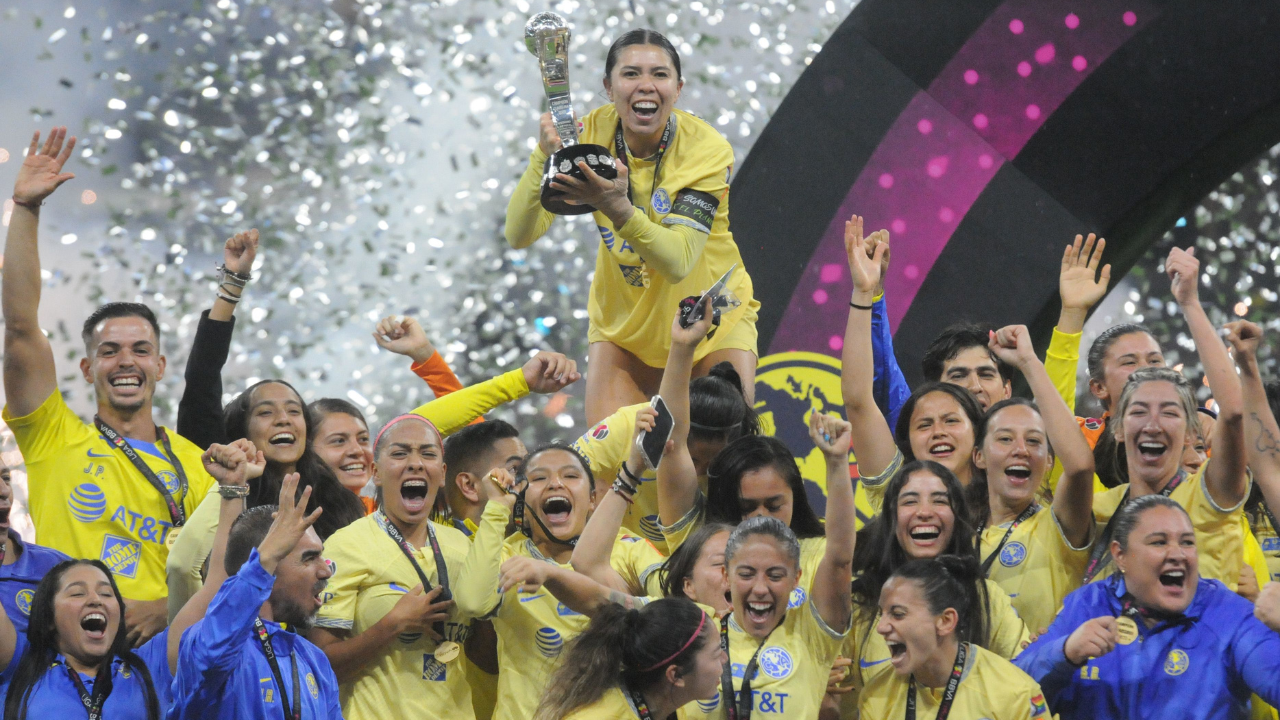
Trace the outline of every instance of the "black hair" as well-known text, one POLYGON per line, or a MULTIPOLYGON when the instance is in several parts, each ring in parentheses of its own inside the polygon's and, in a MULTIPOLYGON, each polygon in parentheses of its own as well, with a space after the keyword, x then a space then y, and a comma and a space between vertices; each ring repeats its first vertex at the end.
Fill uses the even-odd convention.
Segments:
POLYGON ((737 525, 743 521, 741 502, 741 478, 749 472, 771 467, 781 475, 793 494, 790 528, 800 538, 825 536, 825 528, 810 504, 802 476, 793 455, 787 446, 774 437, 756 435, 743 437, 729 444, 715 456, 708 468, 708 486, 706 506, 706 521, 737 525))
POLYGON ((734 366, 727 360, 712 367, 707 375, 693 380, 689 386, 690 418, 689 441, 716 442, 730 443, 743 436, 760 434, 757 414, 744 397, 742 381, 734 366))
MULTIPOLYGON (((318 424, 304 403, 303 411, 307 443, 294 468, 300 477, 296 492, 299 498, 306 487, 312 487, 312 494, 308 502, 307 513, 313 512, 316 507, 323 507, 324 511, 313 527, 322 539, 326 539, 339 529, 363 517, 364 507, 355 493, 345 488, 329 466, 316 455, 310 441, 318 424)), ((273 383, 284 385, 302 401, 301 394, 290 384, 282 380, 268 379, 253 384, 228 404, 224 410, 224 428, 228 441, 247 439, 250 404, 254 390, 263 385, 273 383)), ((250 493, 246 500, 246 507, 278 504, 280 490, 286 468, 278 463, 268 461, 262 476, 249 482, 250 493)))
MULTIPOLYGON (((899 543, 896 533, 899 496, 912 475, 918 472, 928 473, 941 480, 946 489, 954 517, 953 527, 948 543, 941 553, 977 560, 978 551, 974 544, 975 528, 969 521, 970 512, 966 502, 965 491, 956 477, 949 469, 937 462, 916 460, 905 464, 887 484, 881 513, 859 532, 855 550, 854 567, 860 570, 852 582, 853 602, 868 622, 874 618, 877 611, 881 589, 891 575, 912 560, 899 543)), ((985 640, 976 640, 980 645, 985 640)))
POLYGON ((714 623, 695 603, 683 598, 663 598, 650 603, 640 609, 630 609, 611 603, 598 610, 585 631, 569 644, 558 669, 553 673, 534 717, 538 720, 558 720, 597 700, 609 689, 621 685, 636 691, 652 690, 664 683, 667 669, 674 665, 679 676, 694 671, 696 655, 714 635, 714 623))
POLYGON ((588 479, 593 493, 595 486, 595 480, 590 461, 577 449, 562 442, 552 442, 540 446, 525 456, 517 470, 516 476, 518 484, 524 484, 527 479, 527 470, 534 457, 548 451, 557 450, 566 452, 575 457, 583 469, 588 479))
POLYGON ((1191 522, 1190 517, 1186 509, 1176 501, 1166 496, 1156 493, 1151 493, 1131 500, 1118 510, 1115 519, 1111 540, 1118 543, 1122 550, 1128 550, 1129 539, 1143 515, 1149 510, 1158 507, 1174 508, 1191 522))
POLYGON ((688 537, 663 563, 659 570, 663 597, 682 597, 692 600, 697 600, 687 596, 684 591, 684 582, 692 576, 694 569, 706 543, 717 534, 724 532, 732 533, 735 527, 724 523, 711 522, 703 524, 688 537))
POLYGON ((131 649, 125 625, 125 602, 112 573, 104 563, 98 560, 66 560, 59 563, 47 572, 35 590, 30 606, 30 623, 27 630, 28 650, 19 661, 16 657, 9 662, 18 662, 5 698, 3 717, 18 720, 27 720, 31 693, 53 666, 59 652, 56 621, 55 600, 65 573, 75 567, 85 565, 94 567, 101 571, 109 581, 119 609, 119 625, 108 652, 99 665, 99 679, 110 673, 113 658, 120 658, 127 668, 141 677, 147 720, 160 720, 161 715, 159 702, 150 670, 139 656, 131 649))
POLYGON ((267 535, 274 520, 272 515, 278 510, 276 505, 260 505, 246 510, 237 517, 229 530, 227 544, 224 554, 224 568, 229 576, 234 576, 249 558, 252 550, 260 545, 267 535))
POLYGON ((917 583, 933 617, 939 616, 949 607, 956 611, 958 618, 955 634, 958 641, 983 644, 988 634, 988 613, 983 610, 987 603, 984 578, 976 558, 943 554, 937 558, 911 560, 893 572, 890 578, 899 578, 917 583))
MULTIPOLYGON (((1103 418, 1104 427, 1093 449, 1097 476, 1103 485, 1108 488, 1116 487, 1128 482, 1127 462, 1123 445, 1116 440, 1109 426, 1110 418, 1103 418)), ((1105 376, 1104 360, 1112 345, 1122 337, 1139 332, 1155 339, 1154 334, 1144 325, 1133 323, 1124 323, 1107 328, 1098 334, 1087 352, 1086 360, 1088 375, 1091 382, 1104 383, 1105 376)), ((1114 403, 1119 398, 1111 398, 1114 403)))
POLYGON ((509 423, 499 419, 492 419, 464 427, 444 440, 443 458, 448 470, 446 480, 451 483, 459 472, 485 472, 491 468, 476 468, 471 465, 489 452, 499 440, 519 437, 519 430, 509 423))
POLYGON ((742 521, 734 530, 726 543, 725 554, 725 561, 727 565, 749 538, 756 536, 770 537, 782 546, 796 570, 800 569, 801 550, 798 538, 792 530, 775 517, 764 515, 750 517, 742 521))
POLYGON ((1087 354, 1087 368, 1089 380, 1101 383, 1105 381, 1105 370, 1103 366, 1106 355, 1114 343, 1123 336, 1135 333, 1143 333, 1155 339, 1154 334, 1146 326, 1134 323, 1125 323, 1109 327, 1099 333, 1091 345, 1087 354))
POLYGON ((931 342, 921 360, 922 375, 928 381, 941 381, 945 364, 967 348, 979 347, 986 351, 996 366, 998 372, 1004 382, 1011 382, 1014 375, 1014 367, 1002 360, 989 350, 990 332, 995 329, 989 325, 983 325, 972 323, 957 323, 946 328, 931 342))
POLYGON ((608 81, 623 49, 630 46, 639 45, 654 45, 663 49, 670 57, 674 66, 677 80, 683 80, 680 56, 676 49, 664 35, 652 29, 633 29, 618 37, 611 45, 606 56, 604 78, 608 81))
MULTIPOLYGON (((328 415, 336 413, 346 414, 355 418, 368 429, 369 425, 361 410, 354 404, 347 400, 339 398, 320 398, 310 403, 307 408, 315 422, 313 432, 318 430, 319 426, 328 415)), ((309 440, 314 440, 313 436, 309 440)))
MULTIPOLYGON (((990 520, 990 509, 989 486, 985 470, 976 469, 966 490, 966 500, 970 514, 970 522, 977 528, 983 528, 990 520)), ((975 449, 982 448, 992 420, 998 413, 1008 407, 1019 406, 1031 408, 1038 416, 1042 414, 1034 401, 1020 397, 1011 397, 992 405, 988 410, 981 425, 975 429, 975 449)), ((1054 455, 1052 445, 1047 445, 1051 466, 1054 455)), ((1039 478, 1035 481, 1042 484, 1046 478, 1039 478)))
POLYGON ((100 306, 91 313, 83 324, 81 337, 84 344, 88 347, 92 339, 93 333, 101 322, 109 319, 129 317, 138 317, 147 321, 151 326, 155 334, 158 347, 161 337, 161 330, 156 315, 148 306, 140 303, 126 302, 110 302, 100 306))
POLYGON ((926 383, 916 388, 902 405, 894 433, 895 443, 907 462, 917 459, 912 451, 910 443, 911 420, 915 407, 922 398, 934 392, 942 392, 952 397, 960 406, 972 425, 975 438, 975 447, 985 416, 978 402, 968 390, 952 383, 936 381, 926 383))

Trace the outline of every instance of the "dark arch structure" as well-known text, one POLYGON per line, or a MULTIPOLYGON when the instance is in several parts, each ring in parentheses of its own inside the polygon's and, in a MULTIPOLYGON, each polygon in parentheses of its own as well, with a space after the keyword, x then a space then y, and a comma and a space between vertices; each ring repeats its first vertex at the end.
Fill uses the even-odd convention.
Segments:
POLYGON ((1023 0, 960 0, 863 0, 835 33, 783 101, 733 181, 733 230, 763 306, 759 322, 761 355, 800 349, 838 357, 851 289, 841 239, 843 221, 852 211, 867 216, 870 228, 891 228, 894 260, 886 284, 898 358, 910 382, 919 382, 919 357, 936 332, 960 319, 1028 324, 1043 348, 1057 315, 1057 271, 1063 248, 1076 233, 1096 232, 1108 238, 1107 257, 1116 280, 1187 210, 1240 166, 1280 140, 1280 4, 1225 0, 1217 3, 1099 0, 1074 5, 1023 0))

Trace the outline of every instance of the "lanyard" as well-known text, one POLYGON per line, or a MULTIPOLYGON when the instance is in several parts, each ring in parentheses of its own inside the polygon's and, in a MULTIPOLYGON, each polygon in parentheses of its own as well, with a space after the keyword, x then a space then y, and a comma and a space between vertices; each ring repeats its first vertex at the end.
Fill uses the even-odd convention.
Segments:
POLYGON ((286 691, 282 675, 272 643, 265 625, 260 618, 254 618, 254 625, 255 630, 280 692, 282 711, 285 715, 286 720, 301 720, 300 697, 301 693, 296 652, 291 654, 292 665, 293 705, 289 705, 289 695, 286 691))
MULTIPOLYGON (((1108 565, 1111 559, 1109 546, 1114 533, 1114 523, 1129 500, 1129 491, 1127 488, 1114 513, 1108 521, 1102 533, 1095 543, 1083 576, 1083 580, 1086 584, 1092 581, 1100 571, 1108 565)), ((1185 471, 1180 470, 1158 494, 1168 497, 1181 483, 1185 478, 1185 471)))
MULTIPOLYGON (((658 186, 662 161, 673 135, 675 127, 674 113, 668 120, 664 128, 657 153, 650 195, 646 207, 652 204, 652 197, 658 186)), ((620 119, 615 132, 615 153, 620 163, 627 164, 627 150, 624 138, 622 123, 620 119)), ((628 183, 628 197, 631 201, 631 184, 628 183)))
POLYGON ((749 720, 753 709, 753 699, 751 687, 751 681, 757 670, 758 657, 773 630, 759 644, 744 671, 740 693, 735 697, 732 681, 732 663, 729 652, 728 625, 732 612, 722 617, 720 644, 726 658, 722 670, 721 693, 727 712, 727 720, 749 720))
MULTIPOLYGON (((526 526, 524 521, 527 505, 525 498, 526 488, 517 493, 512 515, 512 522, 527 537, 532 539, 532 530, 526 526)), ((579 537, 578 535, 566 540, 556 537, 531 508, 526 512, 538 525, 547 539, 552 543, 576 547, 579 537)))
POLYGON ((82 702, 88 713, 89 720, 101 720, 103 706, 112 689, 111 665, 110 658, 99 671, 92 695, 86 688, 78 673, 68 664, 64 664, 80 696, 82 702))
MULTIPOLYGON (((430 591, 432 586, 428 578, 416 559, 414 549, 381 510, 375 514, 376 521, 397 545, 412 565, 422 584, 424 593, 430 591)), ((436 566, 439 583, 442 589, 441 595, 437 598, 437 602, 446 601, 452 599, 447 567, 437 540, 429 520, 426 527, 436 566)), ((435 623, 434 630, 442 637, 444 636, 443 623, 435 623)))
POLYGON ((635 690, 627 687, 624 682, 623 686, 626 692, 640 717, 640 720, 654 720, 652 714, 642 694, 635 690))
MULTIPOLYGON (((1012 523, 994 550, 983 562, 981 568, 982 577, 986 578, 993 563, 1009 540, 1016 528, 1022 523, 1034 516, 1041 508, 1038 503, 1032 502, 1012 523)), ((982 530, 978 533, 979 545, 981 540, 982 530)))
MULTIPOLYGON (((967 651, 965 642, 960 642, 952 672, 945 688, 935 720, 945 720, 948 716, 965 667, 967 651)), ((916 692, 914 674, 909 681, 905 716, 906 720, 916 720, 916 692)))
MULTIPOLYGON (((113 445, 124 454, 149 483, 159 492, 166 502, 173 526, 180 527, 184 525, 186 518, 185 510, 175 499, 155 473, 143 460, 125 438, 95 415, 94 422, 99 432, 113 445)), ((185 498, 187 493, 188 483, 184 469, 171 446, 164 427, 156 426, 156 433, 178 477, 181 494, 185 498)))
MULTIPOLYGON (((1276 517, 1267 505, 1265 501, 1259 503, 1260 510, 1262 510, 1270 524, 1274 533, 1278 536, 1280 536, 1280 523, 1278 523, 1276 517)), ((3 547, 0 545, 0 563, 3 563, 3 547)))

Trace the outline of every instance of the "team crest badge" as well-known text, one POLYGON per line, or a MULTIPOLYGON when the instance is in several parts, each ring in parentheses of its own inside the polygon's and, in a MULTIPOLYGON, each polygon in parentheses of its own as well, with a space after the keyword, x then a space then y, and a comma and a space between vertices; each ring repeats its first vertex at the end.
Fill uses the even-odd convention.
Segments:
POLYGON ((1022 563, 1027 555, 1027 550, 1024 544, 1020 542, 1010 542, 1002 550, 999 557, 1000 562, 1003 566, 1012 568, 1022 563))
POLYGON ((672 208, 671 199, 665 189, 659 188, 653 193, 652 200, 652 206, 655 212, 662 214, 666 214, 670 212, 672 208))
POLYGON ((18 610, 25 616, 30 616, 31 605, 34 595, 32 589, 23 589, 18 592, 15 597, 15 604, 18 610))
POLYGON ((760 668, 768 676, 775 679, 782 679, 790 675, 794 668, 794 661, 788 652, 782 647, 774 646, 766 649, 762 654, 760 660, 760 668))
POLYGON ((1189 658, 1185 652, 1176 648, 1169 653, 1164 664, 1163 668, 1166 673, 1171 676, 1177 676, 1182 674, 1189 668, 1189 658))
POLYGON ((796 609, 802 606, 807 601, 807 595, 803 588, 798 586, 790 593, 788 604, 788 609, 796 609))
POLYGON ((308 672, 306 676, 306 683, 308 690, 314 699, 318 699, 319 695, 319 690, 318 685, 313 673, 308 672))

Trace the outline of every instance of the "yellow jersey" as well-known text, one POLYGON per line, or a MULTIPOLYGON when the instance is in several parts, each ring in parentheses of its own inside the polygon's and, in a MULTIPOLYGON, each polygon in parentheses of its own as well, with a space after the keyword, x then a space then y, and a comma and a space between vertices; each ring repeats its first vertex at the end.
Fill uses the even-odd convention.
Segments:
MULTIPOLYGON (((727 140, 707 122, 678 108, 671 113, 676 129, 661 162, 660 184, 654 187, 655 160, 628 156, 629 184, 637 212, 619 229, 600 211, 593 214, 601 237, 588 305, 590 342, 609 341, 634 354, 649 367, 664 368, 670 345, 670 325, 681 299, 701 295, 734 265, 739 265, 725 285, 743 304, 724 315, 715 336, 701 342, 694 355, 695 362, 718 348, 717 343, 729 337, 739 321, 754 324, 759 304, 753 297, 753 287, 729 228, 729 182, 735 155, 727 140)), ((535 146, 529 164, 508 205, 506 236, 512 247, 524 248, 546 233, 555 216, 540 206, 541 175, 548 156, 535 146)), ((612 155, 618 118, 613 104, 605 104, 583 118, 580 143, 605 145, 612 155)))
MULTIPOLYGON (((988 577, 1007 593, 1014 608, 1027 626, 1037 632, 1048 627, 1059 610, 1066 595, 1081 585, 1084 569, 1088 561, 1091 544, 1087 543, 1081 548, 1073 547, 1065 536, 1051 507, 1043 506, 1032 517, 1017 526, 990 566, 988 577)), ((986 527, 981 534, 979 556, 985 561, 996 549, 1012 523, 986 527)))
POLYGON ((1257 521, 1251 527, 1258 542, 1266 564, 1271 581, 1280 581, 1280 536, 1277 532, 1277 528, 1273 527, 1265 513, 1259 511, 1257 521))
MULTIPOLYGON (((584 630, 590 621, 586 616, 571 610, 544 588, 530 594, 521 594, 514 588, 502 596, 492 620, 496 632, 499 669, 497 700, 493 717, 497 720, 526 720, 535 714, 538 702, 550 679, 564 645, 584 630)), ((632 586, 645 586, 644 580, 662 563, 662 556, 644 539, 621 530, 613 546, 611 566, 632 586)), ((529 557, 554 562, 540 553, 532 540, 519 533, 506 539, 502 549, 502 561, 512 557, 529 557)), ((561 568, 571 568, 568 564, 558 564, 561 568)))
MULTIPOLYGON (((1244 534, 1240 514, 1245 499, 1231 508, 1220 508, 1210 496, 1204 478, 1204 473, 1212 458, 1193 475, 1185 478, 1168 496, 1181 505, 1189 515, 1196 533, 1196 540, 1199 559, 1199 573, 1202 578, 1219 580, 1234 591, 1238 587, 1239 574, 1244 562, 1244 534)), ((1127 483, 1094 495, 1093 510, 1097 527, 1104 528, 1117 509, 1129 487, 1127 483)), ((1107 562, 1104 568, 1095 574, 1094 581, 1114 573, 1114 562, 1107 562)))
MULTIPOLYGON (((750 684, 753 705, 752 718, 791 718, 808 720, 816 717, 825 694, 831 667, 848 632, 848 628, 833 629, 821 618, 812 602, 807 599, 800 607, 790 607, 782 621, 763 643, 744 632, 730 616, 728 625, 729 653, 735 696, 740 695, 746 667, 758 649, 756 673, 750 684)), ((711 699, 687 704, 680 709, 685 720, 719 719, 728 716, 721 691, 711 699)))
MULTIPOLYGON (((1041 688, 1031 677, 999 655, 973 644, 968 644, 968 656, 952 702, 950 718, 957 720, 1052 720, 1041 688)), ((859 706, 861 717, 871 719, 904 717, 906 712, 909 678, 898 675, 890 663, 883 663, 871 673, 861 694, 859 706)), ((916 717, 929 718, 937 716, 945 688, 929 688, 916 683, 916 717)))
MULTIPOLYGON (((177 538, 165 500, 121 451, 110 444, 92 424, 83 423, 67 405, 57 388, 37 409, 25 417, 12 417, 6 405, 2 417, 14 433, 28 472, 28 500, 39 543, 75 558, 99 559, 111 569, 123 596, 142 602, 167 597, 165 566, 169 545, 177 538)), ((215 482, 202 466, 202 450, 173 431, 166 429, 175 458, 187 476, 188 486, 184 494, 173 463, 160 444, 129 439, 130 444, 190 517, 215 482)))
POLYGON ((430 420, 445 437, 451 435, 492 409, 528 395, 530 391, 522 370, 518 368, 485 381, 471 385, 432 400, 410 411, 430 420))
MULTIPOLYGON (((460 657, 446 663, 435 659, 436 642, 423 633, 403 634, 356 678, 341 684, 340 695, 344 718, 383 718, 389 714, 474 720, 474 714, 465 661, 460 657)), ((421 582, 412 564, 383 528, 384 516, 376 512, 336 532, 325 544, 325 557, 333 564, 334 574, 321 598, 325 601, 317 616, 316 626, 358 635, 383 619, 403 596, 421 582)), ((432 523, 448 573, 455 603, 445 624, 445 639, 462 644, 468 639, 471 620, 489 612, 495 603, 503 537, 510 513, 501 503, 487 504, 474 542, 453 527, 432 523)), ((434 554, 429 544, 414 551, 416 561, 433 586, 439 583, 434 554)))
POLYGON ((596 701, 575 710, 565 717, 564 720, 629 720, 641 717, 633 702, 619 687, 615 686, 605 691, 603 695, 596 701))

